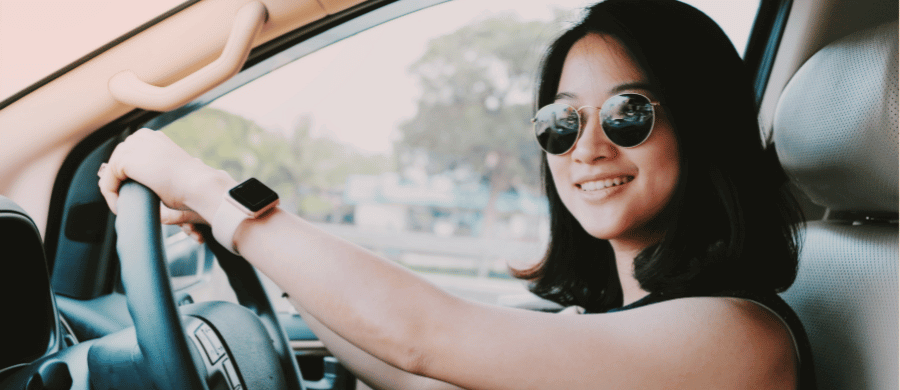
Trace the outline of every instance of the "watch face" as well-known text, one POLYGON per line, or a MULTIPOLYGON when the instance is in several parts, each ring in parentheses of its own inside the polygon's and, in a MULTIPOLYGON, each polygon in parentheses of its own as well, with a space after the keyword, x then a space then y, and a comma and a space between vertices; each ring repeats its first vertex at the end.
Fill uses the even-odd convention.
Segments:
POLYGON ((260 210, 278 199, 278 195, 273 191, 255 178, 251 178, 231 189, 229 193, 231 197, 252 212, 256 212, 260 210))

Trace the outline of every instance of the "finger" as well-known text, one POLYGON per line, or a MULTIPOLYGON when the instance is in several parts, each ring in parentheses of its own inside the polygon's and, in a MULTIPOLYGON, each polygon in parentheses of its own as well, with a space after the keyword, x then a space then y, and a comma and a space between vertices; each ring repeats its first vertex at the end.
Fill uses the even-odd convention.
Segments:
POLYGON ((184 210, 172 209, 161 202, 160 206, 161 218, 161 222, 165 224, 179 224, 179 225, 188 223, 195 224, 209 224, 200 215, 192 210, 184 210))
POLYGON ((172 225, 176 224, 180 225, 186 223, 185 216, 185 212, 182 210, 174 210, 165 206, 161 201, 160 204, 160 215, 162 224, 172 225))
POLYGON ((182 224, 181 227, 183 232, 201 244, 205 242, 205 239, 201 232, 197 229, 195 224, 188 223, 186 224, 182 224))
POLYGON ((108 161, 98 172, 100 190, 112 212, 117 215, 117 208, 118 192, 122 182, 129 178, 125 172, 123 157, 128 155, 127 149, 132 145, 127 139, 115 148, 108 161))
POLYGON ((103 197, 111 211, 115 214, 117 214, 117 210, 116 206, 118 197, 118 190, 120 183, 114 176, 110 174, 106 163, 104 163, 98 173, 98 186, 103 197))
POLYGON ((118 192, 122 182, 128 177, 123 176, 117 176, 112 169, 106 168, 100 175, 98 182, 101 194, 106 201, 111 211, 115 214, 117 214, 117 208, 118 192))

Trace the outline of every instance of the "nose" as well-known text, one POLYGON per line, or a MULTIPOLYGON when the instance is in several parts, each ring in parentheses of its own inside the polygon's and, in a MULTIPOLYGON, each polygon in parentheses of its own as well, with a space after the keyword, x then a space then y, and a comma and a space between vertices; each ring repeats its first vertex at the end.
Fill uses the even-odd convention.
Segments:
POLYGON ((591 107, 585 107, 581 110, 580 114, 585 121, 582 133, 571 152, 571 157, 574 161, 582 163, 592 163, 603 160, 614 159, 618 152, 617 146, 611 142, 603 131, 600 123, 598 110, 591 107))

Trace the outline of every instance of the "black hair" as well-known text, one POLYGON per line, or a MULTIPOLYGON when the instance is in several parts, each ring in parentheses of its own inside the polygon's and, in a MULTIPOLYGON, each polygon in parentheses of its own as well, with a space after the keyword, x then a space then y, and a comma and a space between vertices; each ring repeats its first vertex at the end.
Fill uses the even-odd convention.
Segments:
MULTIPOLYGON (((642 251, 634 261, 634 275, 642 289, 654 294, 677 296, 710 294, 727 290, 782 291, 793 283, 797 268, 799 225, 803 220, 800 209, 787 187, 787 180, 772 147, 766 148, 761 138, 754 96, 747 67, 724 32, 705 13, 675 0, 609 0, 590 7, 582 21, 561 35, 548 49, 541 65, 535 109, 554 101, 565 57, 575 42, 590 33, 616 39, 647 74, 653 92, 663 106, 674 129, 679 149, 681 171, 678 183, 666 211, 664 238, 642 251)), ((513 270, 515 277, 531 280, 531 292, 564 305, 579 305, 594 313, 622 305, 622 291, 610 242, 589 236, 560 200, 544 155, 541 168, 550 210, 550 243, 543 260, 531 269, 513 270)))

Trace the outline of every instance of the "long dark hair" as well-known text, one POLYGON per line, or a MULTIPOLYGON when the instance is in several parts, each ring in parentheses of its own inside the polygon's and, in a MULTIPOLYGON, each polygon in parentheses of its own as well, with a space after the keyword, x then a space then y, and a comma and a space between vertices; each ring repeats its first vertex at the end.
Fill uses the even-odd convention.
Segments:
MULTIPOLYGON (((535 108, 551 103, 555 98, 565 57, 574 43, 588 34, 597 34, 617 39, 647 74, 654 93, 664 106, 672 122, 680 150, 681 176, 667 210, 665 234, 660 242, 643 250, 634 261, 634 275, 643 289, 651 293, 676 296, 709 294, 726 290, 782 291, 792 284, 797 272, 798 239, 797 230, 803 219, 797 203, 786 187, 786 179, 772 148, 766 149, 761 138, 751 83, 745 64, 723 31, 708 16, 688 5, 672 0, 609 0, 590 7, 584 19, 557 39, 549 48, 542 63, 535 108)), ((550 206, 550 244, 542 262, 529 269, 512 271, 516 277, 531 280, 531 290, 538 295, 564 305, 576 304, 597 313, 622 305, 622 291, 610 242, 589 236, 560 200, 544 156, 542 162, 543 181, 550 206)))

